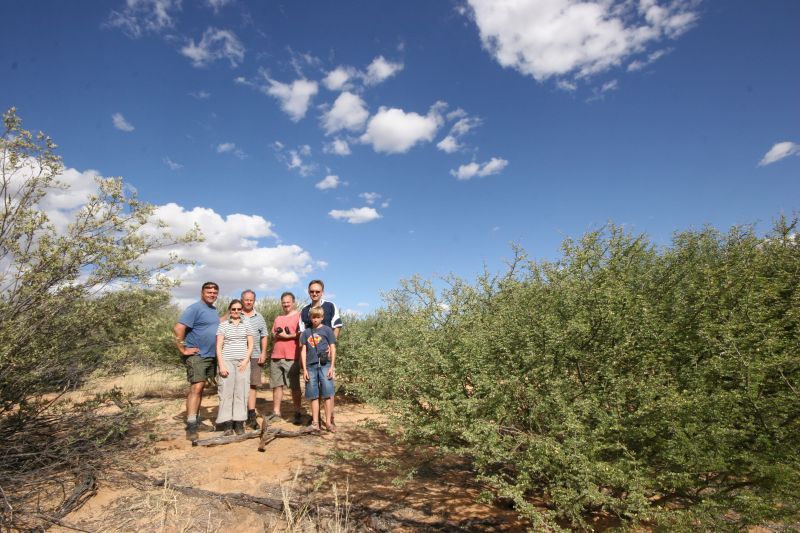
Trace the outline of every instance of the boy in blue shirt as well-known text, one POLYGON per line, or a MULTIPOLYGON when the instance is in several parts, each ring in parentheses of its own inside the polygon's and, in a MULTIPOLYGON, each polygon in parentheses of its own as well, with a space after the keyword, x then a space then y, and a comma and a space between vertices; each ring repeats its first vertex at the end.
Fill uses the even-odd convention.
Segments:
POLYGON ((319 399, 321 395, 325 403, 325 429, 333 433, 336 429, 331 422, 332 407, 334 392, 334 387, 336 347, 336 336, 330 327, 322 324, 325 312, 320 306, 309 310, 312 328, 303 330, 300 338, 301 348, 301 361, 304 379, 306 383, 305 398, 311 402, 312 418, 311 428, 316 430, 319 426, 319 415, 320 407, 319 399))

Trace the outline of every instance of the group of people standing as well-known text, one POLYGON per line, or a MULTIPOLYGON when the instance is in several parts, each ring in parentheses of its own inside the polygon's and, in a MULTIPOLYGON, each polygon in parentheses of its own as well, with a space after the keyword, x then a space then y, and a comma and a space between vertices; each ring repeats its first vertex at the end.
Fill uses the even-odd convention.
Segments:
POLYGON ((206 381, 216 376, 220 402, 215 427, 228 435, 244 433, 245 428, 259 429, 256 413, 257 388, 262 385, 262 368, 269 361, 270 386, 273 392, 273 410, 264 420, 282 418, 281 405, 286 387, 290 390, 294 409, 293 423, 301 425, 303 418, 300 379, 301 372, 305 383, 305 396, 311 405, 311 428, 317 430, 321 428, 332 432, 336 430, 333 413, 336 345, 342 323, 337 306, 323 299, 324 283, 320 280, 312 280, 307 287, 311 302, 297 312, 295 295, 285 291, 280 298, 281 312, 269 329, 263 316, 255 310, 256 294, 251 290, 242 291, 241 298, 230 301, 227 315, 221 318, 214 304, 219 296, 219 286, 213 282, 203 283, 201 290, 201 299, 187 308, 173 328, 178 349, 184 361, 190 386, 186 402, 187 423, 186 432, 188 440, 197 440, 200 426, 198 414, 206 381), (320 397, 324 403, 324 420, 320 426, 320 397), (271 344, 272 351, 269 359, 267 347, 271 344))

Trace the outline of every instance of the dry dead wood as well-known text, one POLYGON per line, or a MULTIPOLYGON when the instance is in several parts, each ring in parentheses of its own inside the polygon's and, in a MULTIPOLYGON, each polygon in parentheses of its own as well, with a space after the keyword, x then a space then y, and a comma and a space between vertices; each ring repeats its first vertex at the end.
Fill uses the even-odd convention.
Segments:
MULTIPOLYGON (((164 479, 154 478, 146 475, 131 472, 127 475, 133 480, 146 483, 156 487, 164 487, 165 483, 170 490, 192 497, 209 499, 243 507, 259 512, 263 511, 265 507, 278 512, 285 512, 287 503, 294 513, 304 509, 308 512, 330 516, 336 512, 336 504, 321 501, 303 502, 264 497, 258 497, 243 493, 221 493, 203 489, 167 483, 164 479)), ((450 533, 460 533, 472 530, 446 521, 420 521, 405 517, 395 516, 392 509, 377 509, 348 502, 349 514, 352 520, 360 522, 367 530, 390 531, 403 527, 423 531, 442 531, 450 533)))
POLYGON ((199 439, 192 442, 192 446, 215 446, 244 441, 253 438, 260 438, 259 451, 263 453, 267 444, 276 438, 297 437, 316 434, 317 432, 312 429, 306 428, 295 431, 269 427, 269 423, 265 421, 260 432, 252 431, 248 431, 241 435, 217 436, 204 439, 199 439))

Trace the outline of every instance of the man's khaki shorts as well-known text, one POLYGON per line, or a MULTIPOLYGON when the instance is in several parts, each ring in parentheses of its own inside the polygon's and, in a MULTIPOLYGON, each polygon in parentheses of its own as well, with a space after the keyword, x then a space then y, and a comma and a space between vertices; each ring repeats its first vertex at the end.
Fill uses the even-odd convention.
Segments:
POLYGON ((300 382, 299 378, 300 364, 299 359, 289 360, 291 359, 272 359, 270 363, 270 385, 272 388, 284 386, 289 387, 294 390, 300 390, 300 382))
POLYGON ((193 383, 204 382, 209 379, 212 379, 216 376, 217 366, 215 357, 203 357, 196 355, 184 357, 184 363, 186 367, 187 375, 187 379, 189 383, 193 383))
POLYGON ((263 367, 257 363, 258 358, 251 358, 250 365, 250 387, 258 387, 262 385, 262 379, 263 367))

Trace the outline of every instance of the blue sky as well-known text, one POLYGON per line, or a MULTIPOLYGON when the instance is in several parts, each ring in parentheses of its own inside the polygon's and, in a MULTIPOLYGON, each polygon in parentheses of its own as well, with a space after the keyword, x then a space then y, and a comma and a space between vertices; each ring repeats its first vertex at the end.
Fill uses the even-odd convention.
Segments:
POLYGON ((668 245, 673 231, 710 224, 722 228, 749 222, 766 231, 774 217, 797 210, 800 187, 800 36, 800 3, 793 0, 703 2, 692 0, 569 1, 311 1, 277 2, 148 0, 60 2, 31 0, 2 3, 4 30, 0 35, 0 106, 16 106, 27 128, 46 131, 59 144, 66 168, 65 179, 78 191, 91 191, 93 176, 123 176, 176 232, 198 222, 208 238, 202 245, 179 250, 198 264, 173 273, 184 282, 174 295, 182 304, 196 297, 201 281, 216 279, 228 295, 253 286, 260 295, 275 296, 288 289, 303 294, 307 281, 320 276, 340 307, 364 313, 381 305, 380 294, 410 275, 458 274, 470 278, 485 267, 496 272, 511 255, 510 242, 520 243, 534 259, 556 259, 561 241, 613 221, 668 245))

